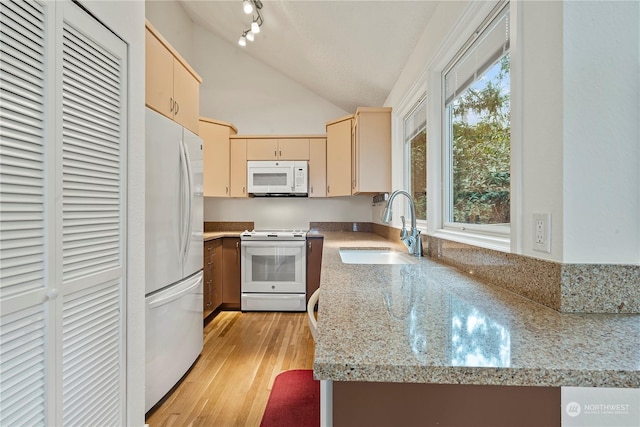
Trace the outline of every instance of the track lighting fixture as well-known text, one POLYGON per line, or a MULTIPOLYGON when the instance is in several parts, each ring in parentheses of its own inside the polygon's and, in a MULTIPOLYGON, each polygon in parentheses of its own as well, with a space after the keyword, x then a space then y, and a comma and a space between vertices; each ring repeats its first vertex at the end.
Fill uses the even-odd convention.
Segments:
POLYGON ((263 4, 261 0, 243 0, 243 9, 246 14, 251 14, 255 10, 257 16, 252 16, 253 20, 249 29, 246 29, 242 34, 238 42, 239 45, 243 47, 246 46, 248 40, 252 42, 255 38, 255 35, 259 33, 262 25, 264 21, 261 11, 263 4))

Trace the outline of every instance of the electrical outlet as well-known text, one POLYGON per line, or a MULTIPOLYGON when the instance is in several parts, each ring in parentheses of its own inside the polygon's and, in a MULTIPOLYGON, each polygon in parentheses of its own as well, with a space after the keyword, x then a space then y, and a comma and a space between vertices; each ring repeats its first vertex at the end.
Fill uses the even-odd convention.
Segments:
POLYGON ((551 213, 533 213, 533 250, 551 253, 551 213))

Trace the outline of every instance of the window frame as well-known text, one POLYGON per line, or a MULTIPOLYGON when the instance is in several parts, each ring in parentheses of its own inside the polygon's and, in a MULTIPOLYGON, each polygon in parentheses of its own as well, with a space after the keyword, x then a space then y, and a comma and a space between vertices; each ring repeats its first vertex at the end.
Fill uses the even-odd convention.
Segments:
MULTIPOLYGON (((482 34, 495 18, 503 13, 504 8, 513 6, 507 1, 500 1, 482 16, 482 22, 477 25, 473 34, 466 38, 463 45, 458 49, 449 62, 439 73, 439 82, 441 93, 439 100, 440 105, 442 129, 441 136, 442 145, 441 154, 442 191, 441 200, 441 222, 438 234, 446 236, 451 239, 503 251, 509 251, 510 245, 512 224, 474 224, 450 221, 452 217, 453 186, 452 177, 453 162, 452 143, 453 126, 449 116, 449 106, 446 102, 445 75, 458 64, 458 61, 466 55, 468 49, 472 46, 476 35, 482 34)), ((510 164, 513 169, 513 151, 510 156, 510 164)), ((510 199, 513 192, 513 182, 510 186, 510 199)), ((507 53, 511 54, 512 48, 510 47, 507 53)), ((512 30, 508 38, 512 39, 512 30)), ((513 142, 513 131, 511 139, 513 142)))
MULTIPOLYGON (((404 177, 403 175, 404 188, 410 193, 412 193, 411 184, 412 180, 411 155, 411 146, 407 140, 407 136, 405 133, 405 124, 407 119, 415 112, 424 105, 425 109, 425 122, 427 118, 426 106, 428 105, 426 92, 420 92, 410 108, 405 108, 401 117, 402 127, 403 163, 404 177)), ((424 211, 425 215, 427 219, 416 218, 416 224, 418 229, 426 230, 427 228, 428 217, 427 210, 424 211)), ((405 201, 403 208, 406 216, 409 221, 410 206, 408 201, 405 201)), ((426 186, 428 182, 428 164, 424 164, 427 169, 427 178, 425 184, 426 186)), ((427 132, 426 123, 425 124, 425 133, 427 132)), ((428 204, 428 190, 427 192, 427 206, 428 204)), ((424 144, 428 146, 427 140, 424 144)))
POLYGON ((503 0, 482 2, 471 2, 461 17, 452 28, 426 69, 426 77, 429 95, 427 99, 427 133, 429 137, 429 143, 427 147, 427 190, 428 198, 427 213, 428 223, 427 233, 432 236, 448 240, 504 252, 519 252, 521 244, 520 234, 522 226, 519 216, 522 211, 521 182, 521 169, 522 101, 520 95, 522 91, 522 81, 520 74, 522 67, 522 59, 520 54, 522 7, 518 2, 503 0), (510 227, 499 230, 487 230, 486 227, 473 224, 451 223, 445 221, 444 202, 448 203, 446 181, 446 164, 450 161, 448 152, 445 148, 446 113, 444 96, 445 92, 443 73, 467 45, 477 29, 490 22, 507 3, 509 3, 510 40, 511 118, 511 180, 510 227))

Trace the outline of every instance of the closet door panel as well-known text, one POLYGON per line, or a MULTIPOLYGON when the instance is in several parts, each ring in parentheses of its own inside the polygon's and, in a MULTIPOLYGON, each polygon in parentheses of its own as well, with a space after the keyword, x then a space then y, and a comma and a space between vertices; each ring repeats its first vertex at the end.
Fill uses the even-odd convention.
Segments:
POLYGON ((62 298, 58 309, 61 317, 61 337, 62 425, 124 425, 125 365, 125 247, 126 142, 127 134, 126 62, 127 48, 123 42, 72 3, 65 3, 58 40, 61 62, 58 66, 62 88, 60 93, 61 115, 61 155, 58 182, 60 195, 58 209, 58 276, 62 298))
POLYGON ((0 425, 49 425, 47 408, 48 392, 47 359, 51 359, 48 331, 51 316, 47 309, 47 290, 48 282, 45 270, 48 253, 46 249, 47 211, 46 187, 47 149, 45 145, 46 128, 45 119, 48 65, 46 51, 49 11, 46 6, 36 2, 19 2, 1 1, 0 6, 0 312, 0 425))

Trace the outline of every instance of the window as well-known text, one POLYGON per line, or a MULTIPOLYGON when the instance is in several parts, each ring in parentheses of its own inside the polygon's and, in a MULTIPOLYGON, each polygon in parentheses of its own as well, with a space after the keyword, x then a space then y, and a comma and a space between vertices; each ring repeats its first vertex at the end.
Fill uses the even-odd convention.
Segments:
POLYGON ((445 127, 444 135, 446 159, 445 164, 445 189, 444 218, 445 228, 498 235, 508 235, 510 219, 510 81, 509 30, 509 9, 508 4, 494 14, 476 33, 475 39, 470 41, 444 73, 445 127))
MULTIPOLYGON (((404 130, 405 152, 406 187, 408 192, 413 196, 416 210, 416 220, 426 221, 426 207, 427 203, 426 190, 427 180, 426 169, 426 103, 423 96, 409 114, 404 118, 404 130)), ((410 212, 407 208, 406 212, 410 212)))

